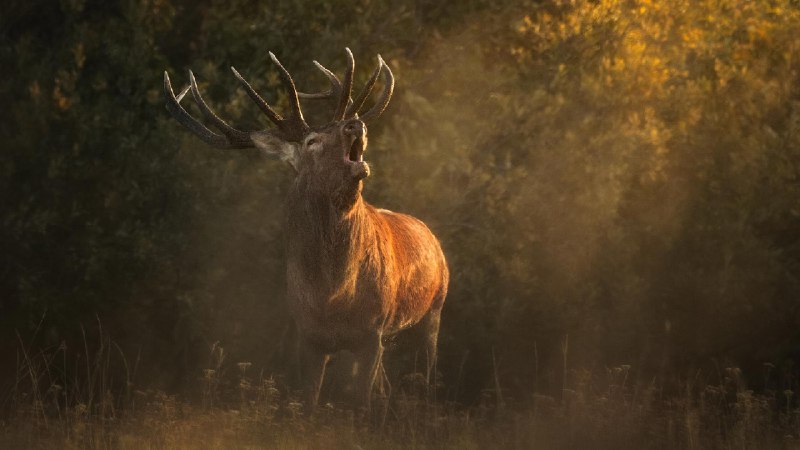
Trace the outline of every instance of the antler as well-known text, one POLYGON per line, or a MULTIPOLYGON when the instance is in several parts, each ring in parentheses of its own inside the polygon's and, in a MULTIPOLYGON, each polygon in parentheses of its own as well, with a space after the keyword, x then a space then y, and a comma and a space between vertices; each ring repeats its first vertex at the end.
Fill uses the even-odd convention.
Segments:
POLYGON ((169 77, 165 70, 164 79, 164 88, 167 98, 166 107, 173 117, 209 145, 218 148, 246 148, 254 146, 247 133, 234 129, 213 113, 203 100, 196 86, 193 74, 189 72, 191 85, 187 87, 176 97, 173 91, 169 77), (224 135, 217 134, 210 130, 200 122, 195 119, 180 105, 180 101, 191 88, 192 94, 205 117, 213 123, 224 135))
MULTIPOLYGON (((337 99, 337 105, 332 121, 337 121, 357 117, 360 110, 369 96, 379 75, 384 72, 384 90, 377 102, 360 119, 366 122, 379 117, 389 103, 394 87, 394 78, 390 68, 378 54, 378 65, 354 102, 351 97, 355 60, 350 49, 346 47, 347 65, 343 83, 330 71, 315 60, 314 63, 326 76, 331 84, 329 91, 314 94, 298 93, 292 77, 273 53, 269 52, 270 57, 279 70, 280 76, 287 91, 291 111, 288 117, 284 118, 273 110, 270 106, 252 87, 235 68, 231 67, 232 72, 254 102, 277 128, 274 134, 287 141, 300 141, 310 129, 303 116, 298 98, 318 99, 331 98, 337 99)), ((221 148, 250 148, 255 146, 250 136, 250 132, 235 129, 214 113, 202 97, 193 74, 189 71, 190 85, 183 89, 179 95, 175 96, 167 71, 164 75, 164 89, 166 97, 166 107, 172 116, 210 146, 221 148), (222 134, 212 131, 188 113, 180 103, 189 90, 204 118, 222 134)))
POLYGON ((380 73, 385 69, 384 76, 385 85, 383 93, 374 106, 360 118, 365 121, 377 118, 386 108, 393 92, 394 84, 394 76, 385 61, 378 54, 378 65, 354 101, 350 96, 352 89, 354 65, 354 58, 349 48, 345 48, 347 55, 348 63, 343 84, 336 75, 316 61, 312 61, 316 66, 328 79, 331 85, 328 91, 316 93, 298 93, 300 98, 311 99, 324 99, 333 98, 338 99, 337 106, 332 121, 338 121, 348 118, 358 117, 358 113, 369 96, 380 73))
POLYGON ((394 76, 389 67, 380 55, 378 55, 379 65, 379 69, 373 75, 372 84, 368 83, 368 90, 365 86, 365 94, 363 99, 361 99, 361 104, 353 111, 353 115, 357 114, 364 101, 369 94, 374 84, 374 80, 377 76, 379 71, 384 70, 384 89, 378 100, 371 109, 366 112, 360 119, 365 122, 370 121, 379 117, 387 107, 392 95, 394 87, 394 76))
MULTIPOLYGON (((255 147, 249 132, 238 130, 232 127, 214 113, 202 98, 196 83, 193 73, 189 70, 190 85, 175 97, 167 71, 164 72, 164 87, 166 98, 166 107, 173 117, 209 145, 219 148, 248 148, 255 147), (192 117, 179 103, 190 89, 195 101, 204 117, 223 134, 217 134, 192 117)), ((291 110, 290 116, 285 119, 275 112, 268 104, 232 66, 231 68, 235 76, 243 86, 251 98, 257 105, 278 128, 276 134, 283 139, 289 141, 300 141, 309 129, 303 117, 294 83, 291 76, 271 51, 270 58, 278 66, 282 80, 288 93, 291 110)))

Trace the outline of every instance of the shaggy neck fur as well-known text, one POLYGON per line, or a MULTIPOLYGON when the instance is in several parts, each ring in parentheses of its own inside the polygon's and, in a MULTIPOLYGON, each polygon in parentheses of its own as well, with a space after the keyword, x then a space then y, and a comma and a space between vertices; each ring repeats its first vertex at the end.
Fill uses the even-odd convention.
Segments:
POLYGON ((331 303, 352 299, 360 266, 368 251, 368 245, 373 228, 370 220, 368 207, 360 195, 361 182, 357 181, 358 185, 332 193, 320 191, 298 179, 288 198, 287 213, 287 228, 289 267, 301 278, 293 281, 303 285, 303 289, 313 290, 310 297, 316 302, 321 301, 331 303))

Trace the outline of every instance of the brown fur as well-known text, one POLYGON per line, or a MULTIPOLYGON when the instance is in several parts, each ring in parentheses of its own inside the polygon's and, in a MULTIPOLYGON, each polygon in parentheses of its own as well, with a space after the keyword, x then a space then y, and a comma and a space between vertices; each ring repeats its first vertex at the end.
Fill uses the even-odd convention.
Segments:
POLYGON ((434 364, 439 320, 448 286, 448 269, 439 242, 422 222, 410 216, 374 208, 361 198, 362 180, 350 178, 349 171, 342 168, 341 148, 347 148, 348 140, 340 141, 340 123, 326 132, 325 151, 338 156, 330 159, 310 153, 299 157, 298 175, 287 199, 288 264, 287 269, 289 301, 304 345, 307 393, 310 406, 316 404, 328 356, 340 350, 352 350, 359 359, 360 375, 358 385, 361 404, 368 406, 376 372, 381 364, 382 338, 422 322, 426 333, 429 372, 434 364))
POLYGON ((292 307, 301 332, 321 351, 332 352, 342 349, 351 349, 378 331, 384 335, 393 334, 416 323, 431 309, 441 310, 447 289, 448 274, 445 260, 437 240, 423 223, 409 216, 376 209, 360 199, 355 208, 346 215, 329 217, 313 214, 298 218, 290 211, 288 279, 292 307))

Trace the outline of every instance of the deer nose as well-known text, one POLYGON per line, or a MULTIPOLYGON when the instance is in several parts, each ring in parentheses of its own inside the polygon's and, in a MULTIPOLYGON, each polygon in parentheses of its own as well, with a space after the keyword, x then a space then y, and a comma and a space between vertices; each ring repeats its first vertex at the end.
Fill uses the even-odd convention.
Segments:
POLYGON ((356 119, 351 119, 345 123, 343 128, 345 133, 352 134, 358 136, 363 136, 366 132, 366 127, 364 123, 360 120, 356 119))

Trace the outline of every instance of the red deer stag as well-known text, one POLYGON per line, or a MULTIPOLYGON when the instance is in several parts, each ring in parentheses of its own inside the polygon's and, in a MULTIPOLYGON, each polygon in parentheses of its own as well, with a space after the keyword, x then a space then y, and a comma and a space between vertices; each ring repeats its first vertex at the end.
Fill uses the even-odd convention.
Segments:
POLYGON ((313 410, 317 403, 326 365, 331 354, 343 350, 351 350, 359 361, 356 387, 360 404, 368 409, 377 373, 382 366, 383 338, 415 325, 421 329, 425 338, 428 380, 435 361, 440 317, 448 286, 448 269, 440 244, 425 224, 413 217, 373 207, 361 198, 362 184, 371 171, 362 157, 367 145, 367 122, 379 117, 389 102, 394 86, 394 75, 379 55, 377 67, 355 100, 351 99, 354 65, 352 53, 346 48, 348 63, 343 81, 314 60, 315 65, 329 79, 330 87, 325 93, 299 94, 289 73, 271 52, 271 58, 288 93, 290 112, 286 118, 276 113, 233 67, 233 73, 247 93, 276 128, 251 132, 234 129, 212 111, 202 98, 193 75, 189 72, 190 85, 176 97, 166 71, 164 78, 167 108, 175 119, 212 147, 227 149, 255 148, 289 163, 296 173, 286 201, 287 265, 288 300, 302 343, 305 386, 309 409, 313 410), (337 106, 330 122, 321 126, 309 126, 303 118, 299 98, 333 98, 337 106), (191 116, 179 103, 189 89, 206 121, 222 133, 215 133, 191 116), (371 109, 359 115, 376 81, 382 73, 385 85, 382 94, 371 109))

